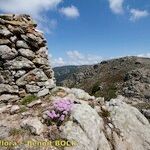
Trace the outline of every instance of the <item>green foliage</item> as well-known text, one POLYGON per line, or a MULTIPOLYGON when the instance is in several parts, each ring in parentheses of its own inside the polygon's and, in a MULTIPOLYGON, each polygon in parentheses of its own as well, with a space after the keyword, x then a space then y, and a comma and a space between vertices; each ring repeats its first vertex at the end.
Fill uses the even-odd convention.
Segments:
POLYGON ((21 103, 22 105, 26 105, 32 102, 33 101, 37 100, 39 98, 37 96, 33 95, 28 95, 22 99, 21 103))
POLYGON ((118 96, 116 94, 117 90, 116 86, 113 84, 113 85, 109 87, 107 93, 106 91, 107 95, 105 96, 105 100, 108 101, 113 98, 116 98, 118 96))
POLYGON ((93 86, 91 95, 92 94, 93 95, 98 91, 100 90, 99 86, 100 86, 99 82, 96 82, 93 86))
POLYGON ((25 106, 20 108, 20 113, 26 112, 27 110, 27 108, 25 106))

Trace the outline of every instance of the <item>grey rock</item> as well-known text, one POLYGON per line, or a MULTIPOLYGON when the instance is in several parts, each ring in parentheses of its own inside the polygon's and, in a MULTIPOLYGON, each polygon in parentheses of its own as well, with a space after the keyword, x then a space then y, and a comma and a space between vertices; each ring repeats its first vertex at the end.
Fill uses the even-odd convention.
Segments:
POLYGON ((1 125, 0 128, 0 139, 2 140, 8 137, 9 137, 10 133, 9 135, 10 129, 10 128, 6 126, 1 125))
POLYGON ((5 92, 10 93, 18 93, 18 86, 14 85, 10 86, 9 84, 0 84, 0 93, 2 94, 3 93, 7 93, 5 92))
POLYGON ((39 86, 33 85, 28 85, 27 83, 26 88, 27 92, 30 93, 35 93, 39 92, 40 88, 39 86))
POLYGON ((39 91, 37 95, 39 97, 45 96, 45 95, 49 94, 49 89, 44 89, 40 91, 39 91))
POLYGON ((41 69, 37 69, 37 68, 29 72, 17 80, 16 83, 17 85, 22 86, 27 84, 33 81, 36 82, 46 81, 49 79, 47 77, 41 69))
POLYGON ((31 46, 37 48, 33 50, 36 50, 34 51, 38 50, 39 46, 41 46, 45 44, 45 41, 41 38, 38 36, 36 36, 30 33, 26 34, 28 35, 21 35, 22 39, 23 39, 28 43, 31 45, 33 45, 31 46))
POLYGON ((18 70, 15 74, 14 76, 17 78, 19 78, 25 74, 27 72, 24 70, 18 70))
POLYGON ((16 36, 12 36, 11 38, 10 36, 10 40, 14 43, 16 43, 17 39, 17 37, 16 36))
POLYGON ((94 96, 91 96, 83 90, 81 89, 72 88, 70 92, 71 93, 75 95, 76 97, 76 98, 85 100, 94 99, 94 96))
POLYGON ((48 57, 48 51, 47 47, 43 47, 39 49, 36 53, 37 55, 41 57, 46 58, 48 57))
POLYGON ((47 59, 46 58, 38 57, 39 58, 36 58, 32 61, 36 64, 41 65, 49 65, 49 63, 47 59))
POLYGON ((30 108, 36 105, 38 105, 42 103, 41 99, 34 101, 28 104, 27 106, 30 108))
POLYGON ((54 80, 53 79, 49 79, 45 82, 37 82, 37 85, 41 87, 46 87, 47 89, 51 89, 55 87, 56 85, 54 80))
POLYGON ((20 109, 21 108, 17 105, 13 105, 11 108, 10 113, 13 114, 18 113, 20 109))
POLYGON ((6 83, 6 84, 14 82, 14 78, 9 70, 1 70, 0 73, 0 83, 6 83))
POLYGON ((150 145, 149 141, 150 137, 150 125, 147 119, 135 108, 128 105, 117 98, 115 99, 113 99, 109 102, 107 104, 108 109, 110 113, 110 117, 114 126, 114 128, 118 129, 118 131, 117 133, 113 133, 113 137, 115 145, 115 149, 125 149, 148 150, 150 149, 150 145))
POLYGON ((39 135, 44 131, 44 126, 39 120, 37 117, 30 117, 22 121, 21 126, 21 127, 25 129, 29 129, 30 130, 32 134, 39 135))
POLYGON ((29 47, 25 41, 22 41, 20 40, 16 42, 16 45, 18 48, 22 48, 29 49, 29 47))
POLYGON ((6 45, 0 45, 0 57, 3 59, 11 59, 15 57, 15 55, 16 57, 18 53, 13 47, 12 49, 6 45))
POLYGON ((12 34, 8 29, 4 27, 4 28, 0 30, 0 34, 1 36, 10 37, 12 34))
POLYGON ((11 44, 10 40, 6 39, 1 39, 0 41, 0 45, 10 45, 11 44))
POLYGON ((22 69, 30 69, 35 68, 35 65, 29 60, 28 59, 21 56, 19 56, 14 59, 10 61, 7 61, 4 65, 5 68, 8 69, 6 68, 11 69, 17 69, 15 70, 22 69))
POLYGON ((74 147, 71 148, 74 150, 110 150, 110 147, 108 142, 103 132, 102 131, 104 127, 103 126, 103 122, 102 118, 100 118, 96 111, 89 106, 85 104, 76 104, 73 108, 71 115, 72 115, 74 121, 68 121, 62 128, 62 137, 63 137, 69 140, 75 140, 77 143, 78 144, 74 147))
POLYGON ((8 28, 13 34, 17 35, 20 34, 18 35, 23 34, 25 33, 25 31, 23 30, 24 29, 17 26, 13 27, 15 26, 9 25, 8 24, 8 28))
POLYGON ((150 109, 142 109, 142 115, 143 113, 145 117, 150 120, 150 109))
POLYGON ((6 102, 15 101, 19 100, 19 97, 17 95, 7 94, 2 94, 0 97, 0 102, 6 102))
POLYGON ((24 49, 22 48, 18 50, 21 55, 31 60, 35 57, 35 56, 34 52, 28 49, 24 49))

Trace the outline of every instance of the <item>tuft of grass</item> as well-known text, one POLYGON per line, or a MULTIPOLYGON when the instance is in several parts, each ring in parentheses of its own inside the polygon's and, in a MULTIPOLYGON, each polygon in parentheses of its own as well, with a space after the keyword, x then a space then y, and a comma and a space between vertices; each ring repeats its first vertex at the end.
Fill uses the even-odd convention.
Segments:
POLYGON ((21 101, 21 104, 24 105, 26 105, 32 102, 33 101, 37 100, 39 98, 37 96, 33 95, 29 95, 25 96, 21 101))
POLYGON ((27 111, 27 109, 24 105, 24 107, 21 107, 19 112, 22 113, 27 111))
POLYGON ((25 130, 22 129, 12 128, 9 133, 10 133, 11 136, 21 135, 25 133, 25 130))
POLYGON ((92 93, 90 94, 94 95, 97 91, 101 90, 100 89, 99 85, 100 86, 99 82, 97 82, 93 85, 92 89, 92 93))
POLYGON ((105 110, 103 110, 101 114, 103 118, 104 117, 107 118, 105 117, 110 117, 110 112, 105 110))

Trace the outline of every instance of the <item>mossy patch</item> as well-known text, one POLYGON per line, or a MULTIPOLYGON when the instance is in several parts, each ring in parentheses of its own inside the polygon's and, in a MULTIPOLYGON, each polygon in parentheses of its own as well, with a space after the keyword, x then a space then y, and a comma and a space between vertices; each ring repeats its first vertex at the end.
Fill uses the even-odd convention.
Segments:
POLYGON ((33 95, 28 95, 24 97, 21 101, 21 105, 26 105, 32 102, 33 101, 37 100, 39 98, 37 96, 33 95))

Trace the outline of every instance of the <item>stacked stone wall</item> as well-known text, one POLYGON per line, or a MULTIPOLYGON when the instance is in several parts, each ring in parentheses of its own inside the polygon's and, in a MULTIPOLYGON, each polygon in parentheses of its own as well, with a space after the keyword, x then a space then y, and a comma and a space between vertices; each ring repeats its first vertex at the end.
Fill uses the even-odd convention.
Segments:
POLYGON ((36 29, 36 25, 32 19, 27 15, 0 15, 0 100, 5 101, 18 98, 23 97, 27 94, 34 94, 40 97, 45 95, 49 93, 49 90, 55 87, 55 82, 53 70, 49 64, 48 57, 48 52, 47 43, 44 37, 42 32, 41 32, 36 29))

